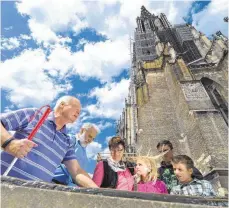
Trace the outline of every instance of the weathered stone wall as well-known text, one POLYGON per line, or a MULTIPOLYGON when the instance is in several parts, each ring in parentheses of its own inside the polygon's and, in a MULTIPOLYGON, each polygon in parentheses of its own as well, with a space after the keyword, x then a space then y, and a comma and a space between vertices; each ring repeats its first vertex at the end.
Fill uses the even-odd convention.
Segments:
POLYGON ((174 154, 187 154, 195 161, 196 165, 203 173, 207 173, 213 168, 228 168, 227 160, 228 154, 228 138, 227 125, 220 112, 215 108, 203 83, 201 78, 208 78, 214 81, 214 85, 223 98, 227 103, 228 95, 228 56, 227 54, 217 67, 208 68, 190 69, 186 66, 182 59, 178 59, 175 63, 171 63, 165 62, 162 68, 150 68, 144 71, 148 88, 149 99, 141 102, 141 105, 138 105, 138 130, 142 130, 138 136, 137 145, 137 149, 141 147, 141 154, 147 155, 150 150, 150 155, 157 155, 156 145, 160 140, 167 139, 174 143, 174 154))
POLYGON ((217 199, 208 199, 201 197, 174 196, 166 194, 160 194, 146 193, 122 191, 110 189, 89 189, 84 188, 80 189, 54 184, 35 181, 26 181, 10 177, 1 177, 1 207, 8 208, 73 208, 111 208, 115 207, 122 208, 127 208, 131 207, 138 208, 146 207, 167 208, 212 208, 216 207, 207 205, 214 203, 224 203, 228 200, 225 198, 217 199))
POLYGON ((175 110, 180 131, 183 138, 180 142, 180 147, 183 151, 183 153, 190 155, 196 163, 200 165, 200 169, 205 173, 209 171, 212 167, 219 167, 223 168, 228 167, 227 162, 228 151, 227 134, 227 126, 221 115, 219 111, 215 110, 204 88, 200 82, 195 80, 191 81, 186 81, 178 80, 179 78, 171 66, 167 64, 165 68, 165 72, 167 83, 169 87, 169 91, 171 95, 172 101, 176 107, 175 110), (187 83, 187 89, 184 89, 184 84, 187 83), (189 94, 189 89, 190 91, 190 97, 189 94))
POLYGON ((128 208, 132 207, 137 208, 147 207, 168 208, 214 208, 215 206, 200 205, 176 203, 166 202, 148 201, 136 199, 131 199, 112 197, 95 195, 91 195, 79 193, 60 192, 56 191, 48 190, 42 190, 38 189, 21 187, 17 187, 2 185, 1 188, 2 193, 1 206, 7 208, 69 208, 105 208, 112 208, 116 207, 121 208, 128 208))
POLYGON ((228 52, 223 59, 223 61, 222 59, 220 63, 219 63, 217 68, 220 70, 221 69, 225 72, 226 78, 227 80, 228 78, 227 74, 228 76, 228 52))
POLYGON ((157 155, 156 146, 159 140, 168 139, 174 144, 174 150, 175 154, 187 154, 192 158, 203 173, 209 172, 212 167, 223 168, 228 167, 227 162, 228 151, 227 134, 227 126, 220 113, 214 107, 205 89, 200 80, 203 76, 213 78, 223 85, 223 89, 227 88, 225 75, 225 70, 212 69, 207 72, 197 72, 193 74, 189 69, 181 64, 182 62, 171 64, 166 63, 163 69, 159 70, 151 70, 146 73, 146 79, 150 97, 148 102, 138 108, 138 121, 139 129, 144 130, 138 137, 138 147, 141 146, 141 154, 147 154, 151 150, 151 155, 157 155))
MULTIPOLYGON (((180 131, 179 134, 183 137, 179 139, 179 145, 180 151, 182 154, 186 154, 190 156, 195 162, 203 152, 207 152, 207 149, 205 144, 203 142, 200 146, 199 140, 202 136, 201 137, 201 132, 199 131, 199 127, 196 121, 196 119, 190 111, 189 106, 186 100, 179 80, 178 79, 177 75, 171 66, 167 64, 165 68, 165 71, 167 83, 169 87, 169 94, 170 92, 172 99, 173 104, 174 102, 176 116, 180 131)), ((179 70, 179 68, 176 69, 179 70)))
POLYGON ((185 100, 189 108, 189 110, 210 110, 214 109, 214 106, 211 101, 209 96, 206 91, 203 85, 200 81, 196 81, 192 80, 193 81, 180 81, 179 87, 180 86, 182 91, 185 98, 185 100))
POLYGON ((193 76, 195 80, 201 80, 201 78, 205 77, 210 79, 217 83, 218 84, 217 89, 223 97, 225 101, 228 101, 228 53, 222 61, 221 61, 217 67, 210 68, 194 69, 191 70, 193 76))
POLYGON ((205 56, 210 48, 212 43, 211 42, 204 34, 202 34, 193 27, 191 27, 191 31, 194 37, 194 41, 198 49, 201 54, 202 57, 206 57, 205 56))
POLYGON ((143 130, 138 137, 138 145, 142 147, 141 154, 147 154, 150 149, 151 151, 151 155, 158 155, 156 148, 157 143, 162 140, 166 139, 170 140, 174 143, 175 151, 180 148, 177 148, 178 144, 177 138, 180 138, 179 131, 180 133, 178 126, 173 103, 170 96, 168 87, 166 81, 164 70, 157 70, 146 73, 146 81, 148 85, 149 96, 149 101, 145 104, 138 108, 138 128, 143 130))
POLYGON ((206 154, 210 155, 209 160, 209 164, 213 169, 213 167, 222 168, 227 168, 228 166, 228 141, 227 126, 220 113, 218 112, 200 112, 196 111, 198 112, 194 112, 197 119, 198 124, 202 137, 198 142, 202 142, 206 144, 207 150, 206 154))

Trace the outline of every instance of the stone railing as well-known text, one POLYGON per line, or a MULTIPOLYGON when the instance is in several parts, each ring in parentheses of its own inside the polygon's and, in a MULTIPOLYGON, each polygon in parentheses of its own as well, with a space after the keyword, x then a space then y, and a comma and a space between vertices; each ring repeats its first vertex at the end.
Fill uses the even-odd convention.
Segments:
POLYGON ((222 203, 226 203, 228 199, 217 199, 213 198, 209 199, 198 197, 175 196, 164 194, 158 194, 134 192, 122 191, 110 189, 106 189, 76 188, 55 184, 36 181, 27 181, 15 178, 1 176, 1 203, 2 207, 7 208, 71 208, 81 208, 85 207, 94 208, 98 207, 103 208, 109 208, 113 207, 122 208, 127 208, 131 207, 136 208, 148 207, 163 208, 205 208, 216 207, 214 206, 208 206, 209 204, 222 203))

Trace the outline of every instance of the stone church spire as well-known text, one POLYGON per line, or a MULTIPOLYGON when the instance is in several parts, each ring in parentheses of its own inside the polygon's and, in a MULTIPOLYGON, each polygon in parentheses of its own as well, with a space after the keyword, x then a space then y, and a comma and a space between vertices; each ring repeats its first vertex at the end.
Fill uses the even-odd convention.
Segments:
POLYGON ((131 84, 129 96, 129 101, 130 105, 126 105, 120 120, 118 133, 122 136, 130 147, 131 151, 141 149, 140 153, 144 155, 151 149, 152 155, 157 155, 156 145, 160 141, 166 139, 171 141, 174 145, 177 154, 189 154, 203 173, 208 173, 212 168, 227 168, 228 148, 227 142, 228 94, 228 46, 227 48, 228 40, 220 31, 215 35, 213 41, 198 31, 192 26, 185 24, 175 25, 171 25, 164 13, 157 16, 151 14, 143 5, 141 9, 141 14, 137 19, 137 28, 135 32, 133 48, 132 71, 131 84))

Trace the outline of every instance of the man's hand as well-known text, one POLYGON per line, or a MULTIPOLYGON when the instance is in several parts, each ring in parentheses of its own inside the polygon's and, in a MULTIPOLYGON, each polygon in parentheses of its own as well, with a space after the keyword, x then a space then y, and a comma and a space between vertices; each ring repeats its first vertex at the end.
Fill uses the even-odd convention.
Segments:
POLYGON ((3 150, 10 154, 18 158, 25 158, 23 157, 27 156, 28 152, 30 152, 33 147, 37 147, 38 145, 32 141, 31 141, 27 139, 23 139, 19 140, 15 139, 16 140, 12 140, 8 146, 7 144, 7 147, 3 150))

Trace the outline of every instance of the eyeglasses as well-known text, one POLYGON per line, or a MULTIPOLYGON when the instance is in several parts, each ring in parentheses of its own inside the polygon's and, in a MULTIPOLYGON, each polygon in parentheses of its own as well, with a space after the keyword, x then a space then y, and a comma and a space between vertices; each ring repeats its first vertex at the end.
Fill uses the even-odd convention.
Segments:
POLYGON ((111 148, 111 150, 109 151, 114 152, 119 152, 120 153, 124 151, 124 149, 111 148))

